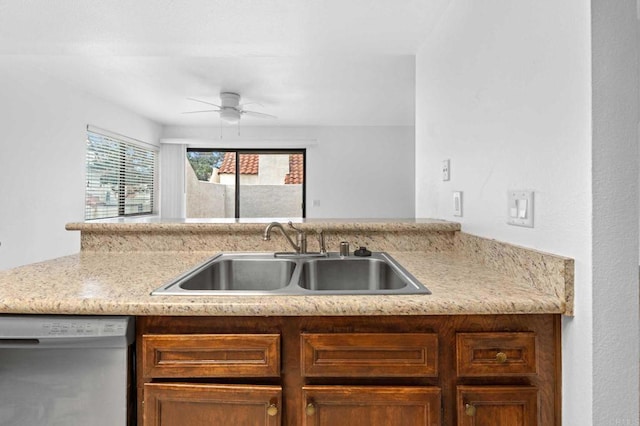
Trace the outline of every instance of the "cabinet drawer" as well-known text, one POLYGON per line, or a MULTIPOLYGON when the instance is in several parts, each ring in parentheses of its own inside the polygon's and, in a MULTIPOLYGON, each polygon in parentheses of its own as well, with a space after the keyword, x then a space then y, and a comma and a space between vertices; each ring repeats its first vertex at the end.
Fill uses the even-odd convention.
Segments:
POLYGON ((280 334, 197 334, 195 335, 144 335, 142 339, 142 358, 143 376, 148 378, 185 377, 278 377, 280 373, 280 334))
POLYGON ((486 332, 484 333, 457 333, 456 342, 457 375, 461 377, 515 376, 535 375, 537 371, 536 344, 536 334, 532 332, 486 332))
POLYGON ((405 376, 436 377, 438 373, 437 363, 438 347, 438 336, 433 333, 303 333, 301 337, 301 359, 302 375, 306 377, 401 377, 405 376))

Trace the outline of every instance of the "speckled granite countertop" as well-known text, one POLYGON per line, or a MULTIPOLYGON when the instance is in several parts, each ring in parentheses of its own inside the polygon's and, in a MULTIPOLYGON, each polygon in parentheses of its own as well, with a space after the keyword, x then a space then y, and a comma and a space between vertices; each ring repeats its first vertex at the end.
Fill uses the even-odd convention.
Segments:
MULTIPOLYGON (((66 225, 66 230, 72 230, 96 232, 143 232, 147 233, 170 232, 212 232, 217 233, 227 231, 238 233, 248 233, 260 235, 267 224, 275 220, 258 218, 244 219, 166 219, 156 217, 119 218, 70 223, 66 225)), ((294 225, 302 229, 311 230, 321 228, 326 231, 353 230, 364 232, 381 232, 414 230, 436 232, 460 231, 461 227, 459 223, 435 219, 356 219, 306 219, 294 221, 294 225)), ((287 219, 279 221, 285 225, 287 219)))
POLYGON ((177 315, 265 316, 288 315, 406 315, 556 313, 572 314, 573 286, 573 260, 462 233, 459 224, 437 220, 355 221, 306 221, 300 225, 312 232, 319 227, 329 231, 329 250, 334 251, 341 240, 366 243, 375 251, 386 251, 432 291, 432 295, 364 296, 150 296, 152 291, 221 251, 279 251, 287 248, 284 239, 262 243, 260 236, 265 223, 217 223, 139 219, 122 223, 118 220, 66 225, 67 229, 82 231, 82 251, 78 254, 0 272, 0 313, 48 314, 177 315))
POLYGON ((151 296, 150 292, 211 255, 203 252, 138 252, 133 255, 129 253, 84 253, 0 272, 0 313, 172 315, 417 315, 444 314, 553 313, 564 313, 564 303, 557 297, 534 290, 525 283, 514 282, 513 277, 495 272, 466 258, 448 253, 418 253, 396 252, 389 253, 433 292, 432 295, 380 296, 285 296, 237 297, 223 296, 211 297, 151 296))

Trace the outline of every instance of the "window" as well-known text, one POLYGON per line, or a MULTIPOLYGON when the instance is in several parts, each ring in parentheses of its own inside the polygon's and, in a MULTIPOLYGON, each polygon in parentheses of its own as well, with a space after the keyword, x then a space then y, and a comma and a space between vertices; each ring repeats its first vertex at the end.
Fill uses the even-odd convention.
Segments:
POLYGON ((154 212, 157 150, 150 145, 121 136, 88 129, 87 134, 86 169, 85 219, 96 219, 145 214, 150 214, 154 212))
POLYGON ((186 213, 188 218, 305 218, 305 160, 306 150, 236 150, 187 148, 187 158, 191 167, 186 167, 186 186, 187 200, 186 213))

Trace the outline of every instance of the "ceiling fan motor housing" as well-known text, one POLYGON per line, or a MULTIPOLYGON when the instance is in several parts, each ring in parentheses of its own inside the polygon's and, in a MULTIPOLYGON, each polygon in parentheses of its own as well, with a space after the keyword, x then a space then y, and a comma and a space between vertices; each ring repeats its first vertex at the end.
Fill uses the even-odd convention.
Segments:
POLYGON ((234 124, 238 123, 241 117, 241 114, 238 107, 239 107, 240 95, 236 93, 230 92, 222 92, 220 95, 222 107, 220 113, 220 118, 227 123, 234 124))
POLYGON ((240 105, 240 94, 233 92, 220 92, 221 106, 210 102, 192 98, 187 98, 191 100, 219 108, 220 109, 213 110, 191 111, 185 113, 214 112, 218 112, 222 121, 232 124, 236 124, 239 122, 242 115, 246 115, 259 118, 277 118, 275 116, 263 113, 252 111, 243 110, 243 105, 240 105))
POLYGON ((220 95, 222 106, 224 108, 228 107, 231 108, 236 108, 239 106, 240 96, 239 94, 231 92, 222 92, 220 95))

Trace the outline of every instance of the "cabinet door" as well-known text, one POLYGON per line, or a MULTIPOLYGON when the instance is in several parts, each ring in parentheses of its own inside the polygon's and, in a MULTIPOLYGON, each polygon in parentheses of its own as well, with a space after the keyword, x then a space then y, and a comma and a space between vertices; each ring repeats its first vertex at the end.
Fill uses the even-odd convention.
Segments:
POLYGON ((303 426, 337 426, 341 425, 358 426, 440 426, 441 396, 440 389, 433 387, 389 387, 359 386, 304 386, 303 391, 303 426))
POLYGON ((457 386, 457 410, 458 426, 538 426, 538 391, 535 387, 523 386, 457 386))
POLYGON ((198 384, 179 384, 147 383, 144 387, 144 426, 209 426, 213 424, 223 426, 276 426, 281 424, 281 388, 276 386, 226 385, 198 384))

